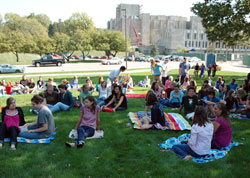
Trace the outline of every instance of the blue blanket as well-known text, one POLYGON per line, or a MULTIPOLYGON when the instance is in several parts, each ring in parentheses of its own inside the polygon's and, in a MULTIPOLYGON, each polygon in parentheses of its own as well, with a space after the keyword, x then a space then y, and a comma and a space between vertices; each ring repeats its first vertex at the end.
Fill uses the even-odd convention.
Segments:
MULTIPOLYGON (((47 138, 39 139, 28 139, 21 137, 17 137, 17 142, 24 143, 39 143, 43 144, 50 143, 53 139, 54 141, 54 135, 56 135, 56 132, 54 132, 53 135, 47 138)), ((4 138, 6 139, 3 141, 8 142, 11 140, 9 138, 4 138)))
MULTIPOLYGON (((223 158, 229 152, 232 147, 240 145, 244 143, 234 142, 232 142, 231 144, 227 146, 222 148, 219 150, 215 149, 211 149, 210 152, 210 154, 202 158, 192 158, 194 162, 199 163, 205 163, 216 160, 217 159, 223 158)), ((172 147, 177 144, 179 144, 184 141, 186 141, 190 138, 190 134, 184 134, 178 137, 179 138, 172 137, 165 141, 165 143, 159 145, 160 147, 165 149, 168 150, 172 150, 172 147)))

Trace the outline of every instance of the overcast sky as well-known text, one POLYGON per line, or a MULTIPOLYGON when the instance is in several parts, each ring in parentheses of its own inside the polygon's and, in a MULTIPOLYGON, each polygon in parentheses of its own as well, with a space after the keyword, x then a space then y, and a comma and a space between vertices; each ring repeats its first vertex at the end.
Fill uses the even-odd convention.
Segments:
POLYGON ((51 21, 58 21, 58 19, 66 20, 70 17, 72 13, 79 12, 85 12, 91 17, 94 22, 96 27, 101 28, 107 28, 107 21, 115 17, 116 9, 117 5, 121 3, 130 4, 137 4, 142 5, 142 13, 149 13, 152 15, 175 15, 187 17, 194 15, 190 10, 192 4, 204 0, 0 0, 0 13, 3 17, 7 13, 16 13, 22 16, 30 15, 30 13, 41 14, 45 14, 50 17, 51 21))

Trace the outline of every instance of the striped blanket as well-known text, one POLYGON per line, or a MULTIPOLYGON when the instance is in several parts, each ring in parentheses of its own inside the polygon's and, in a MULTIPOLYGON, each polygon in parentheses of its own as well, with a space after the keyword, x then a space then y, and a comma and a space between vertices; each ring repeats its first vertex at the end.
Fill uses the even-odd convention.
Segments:
MULTIPOLYGON (((17 137, 17 142, 24 143, 34 143, 45 144, 50 143, 53 139, 54 141, 54 135, 56 135, 56 132, 54 132, 53 135, 47 138, 39 139, 28 139, 21 137, 17 137)), ((9 142, 10 140, 9 138, 5 138, 4 140, 5 142, 9 142)))
MULTIPOLYGON (((165 126, 166 130, 191 130, 191 127, 189 123, 184 119, 182 115, 175 113, 164 113, 165 119, 165 126)), ((128 116, 133 124, 135 129, 142 129, 142 125, 144 124, 142 120, 142 119, 145 115, 145 113, 144 111, 140 111, 135 113, 134 112, 130 112, 129 111, 128 116)), ((151 115, 150 111, 148 114, 149 118, 151 115)))
MULTIPOLYGON (((192 160, 197 163, 205 163, 213 161, 217 159, 219 159, 225 157, 228 152, 229 152, 232 147, 241 145, 242 143, 236 142, 232 142, 231 144, 227 146, 222 148, 219 150, 215 149, 211 149, 210 152, 210 154, 202 158, 194 158, 193 156, 192 160)), ((172 147, 177 144, 179 144, 184 141, 186 141, 190 138, 190 134, 184 134, 178 137, 179 138, 172 137, 167 140, 162 144, 159 145, 160 147, 165 149, 168 150, 172 150, 172 147)))

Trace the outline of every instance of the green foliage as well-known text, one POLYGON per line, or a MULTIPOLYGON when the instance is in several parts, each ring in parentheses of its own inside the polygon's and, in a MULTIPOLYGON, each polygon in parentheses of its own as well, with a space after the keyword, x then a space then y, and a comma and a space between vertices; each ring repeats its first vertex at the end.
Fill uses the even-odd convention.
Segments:
POLYGON ((180 45, 177 47, 177 52, 179 52, 179 53, 187 51, 188 50, 184 47, 180 45))
POLYGON ((151 56, 155 56, 159 55, 158 46, 156 45, 154 45, 151 50, 150 54, 151 56))
POLYGON ((213 42, 218 41, 222 41, 228 46, 233 46, 240 43, 238 42, 244 40, 248 41, 249 39, 250 23, 249 19, 250 7, 250 0, 222 0, 224 1, 218 0, 206 0, 208 1, 195 3, 191 10, 197 15, 202 18, 202 24, 205 29, 208 39, 213 42))

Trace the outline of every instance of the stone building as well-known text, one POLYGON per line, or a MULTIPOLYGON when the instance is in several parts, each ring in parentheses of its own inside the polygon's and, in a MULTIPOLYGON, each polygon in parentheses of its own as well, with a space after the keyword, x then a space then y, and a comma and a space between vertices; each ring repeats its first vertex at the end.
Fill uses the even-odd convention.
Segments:
MULTIPOLYGON (((123 32, 125 35, 125 29, 126 27, 127 35, 131 41, 131 46, 135 46, 139 47, 140 51, 144 53, 150 53, 151 49, 153 45, 157 45, 161 54, 169 54, 173 52, 177 52, 177 49, 184 48, 188 51, 202 52, 202 53, 206 52, 210 49, 214 49, 218 53, 224 53, 232 51, 232 47, 227 47, 222 43, 217 42, 213 44, 208 40, 204 31, 200 18, 196 16, 191 16, 189 20, 185 17, 175 16, 151 15, 148 13, 141 13, 141 6, 136 4, 119 4, 116 9, 116 18, 108 21, 107 28, 111 30, 115 30, 123 32), (143 45, 138 46, 137 39, 134 32, 134 27, 143 45)), ((236 46, 234 51, 238 53, 243 52, 249 52, 250 50, 249 48, 242 46, 236 46)))

